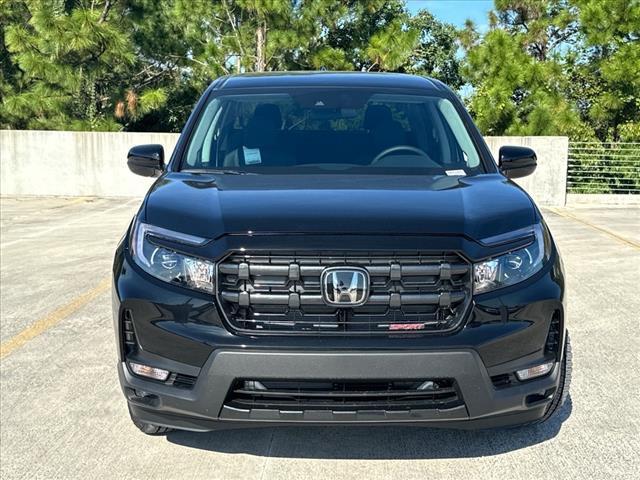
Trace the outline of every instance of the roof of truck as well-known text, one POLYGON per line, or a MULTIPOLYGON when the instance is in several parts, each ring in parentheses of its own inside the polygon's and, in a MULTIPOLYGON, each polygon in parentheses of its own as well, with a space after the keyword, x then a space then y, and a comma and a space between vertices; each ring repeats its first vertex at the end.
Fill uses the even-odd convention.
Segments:
POLYGON ((307 71, 303 72, 276 72, 237 74, 217 79, 212 86, 217 89, 238 88, 283 87, 295 87, 299 86, 310 87, 332 86, 389 88, 425 89, 441 91, 448 89, 440 81, 425 77, 414 75, 395 73, 307 71))

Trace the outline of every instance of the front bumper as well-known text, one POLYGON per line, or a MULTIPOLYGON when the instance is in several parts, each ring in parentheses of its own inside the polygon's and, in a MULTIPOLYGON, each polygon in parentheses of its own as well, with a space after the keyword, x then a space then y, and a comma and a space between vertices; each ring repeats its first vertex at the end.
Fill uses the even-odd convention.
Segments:
POLYGON ((559 370, 558 364, 548 376, 504 389, 496 389, 479 355, 474 350, 415 352, 362 352, 356 353, 334 352, 296 352, 219 350, 212 354, 200 371, 195 386, 188 391, 142 379, 131 374, 123 362, 119 367, 121 384, 135 416, 144 421, 163 426, 196 431, 205 431, 232 426, 252 426, 282 424, 407 424, 467 428, 479 428, 512 425, 529 422, 542 417, 558 386, 559 370), (408 377, 420 378, 456 378, 464 404, 450 409, 338 411, 324 410, 248 410, 231 408, 225 405, 225 399, 235 378, 281 378, 320 380, 330 378, 334 380, 403 379, 408 377))
POLYGON ((144 422, 186 430, 205 431, 227 427, 299 424, 386 424, 421 425, 463 428, 482 428, 522 424, 542 418, 559 383, 559 362, 548 376, 525 382, 512 382, 508 387, 496 388, 492 378, 548 361, 545 345, 553 317, 560 318, 560 345, 564 345, 564 280, 560 259, 555 253, 547 266, 532 278, 515 286, 474 297, 472 308, 462 327, 454 334, 438 335, 411 334, 363 337, 259 336, 233 334, 225 325, 213 300, 205 295, 165 284, 144 274, 131 262, 122 244, 114 261, 114 323, 119 349, 119 378, 133 415, 144 422), (291 409, 242 410, 225 407, 225 400, 234 381, 238 379, 341 380, 387 380, 450 378, 456 381, 464 404, 448 409, 359 410, 347 411, 291 409), (198 378, 192 388, 187 389, 144 379, 131 374, 126 365, 127 359, 198 378), (128 355, 123 344, 122 320, 124 311, 130 312, 137 343, 136 354, 128 355))

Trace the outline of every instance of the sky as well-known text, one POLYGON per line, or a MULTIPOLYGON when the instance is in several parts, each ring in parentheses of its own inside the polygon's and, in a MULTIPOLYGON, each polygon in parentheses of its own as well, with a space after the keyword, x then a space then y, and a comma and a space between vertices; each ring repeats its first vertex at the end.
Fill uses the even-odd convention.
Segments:
POLYGON ((414 13, 421 9, 428 9, 438 20, 453 24, 458 27, 463 27, 466 19, 472 19, 480 31, 484 31, 488 29, 487 13, 493 8, 493 0, 407 0, 407 5, 410 11, 414 13))

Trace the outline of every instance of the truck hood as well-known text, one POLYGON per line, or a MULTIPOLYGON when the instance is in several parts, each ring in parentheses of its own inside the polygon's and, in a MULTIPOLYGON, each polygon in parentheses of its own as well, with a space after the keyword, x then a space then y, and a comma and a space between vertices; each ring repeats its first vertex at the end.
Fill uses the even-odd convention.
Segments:
POLYGON ((147 222, 168 229, 211 239, 218 238, 226 234, 267 233, 354 234, 393 234, 462 235, 474 240, 481 241, 530 226, 534 223, 535 213, 532 201, 520 187, 500 175, 488 174, 469 177, 426 176, 276 175, 218 175, 203 173, 170 172, 158 179, 148 195, 145 212, 147 222))

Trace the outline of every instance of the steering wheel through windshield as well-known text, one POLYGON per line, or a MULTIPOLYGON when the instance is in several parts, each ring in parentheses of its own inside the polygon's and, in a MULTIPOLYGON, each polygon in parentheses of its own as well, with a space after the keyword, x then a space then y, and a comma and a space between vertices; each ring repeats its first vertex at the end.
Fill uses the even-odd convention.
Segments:
POLYGON ((381 152, 375 157, 371 163, 373 165, 379 162, 383 158, 392 154, 396 152, 402 151, 415 153, 428 159, 431 160, 428 154, 422 150, 416 147, 409 145, 397 145, 386 149, 381 152))

